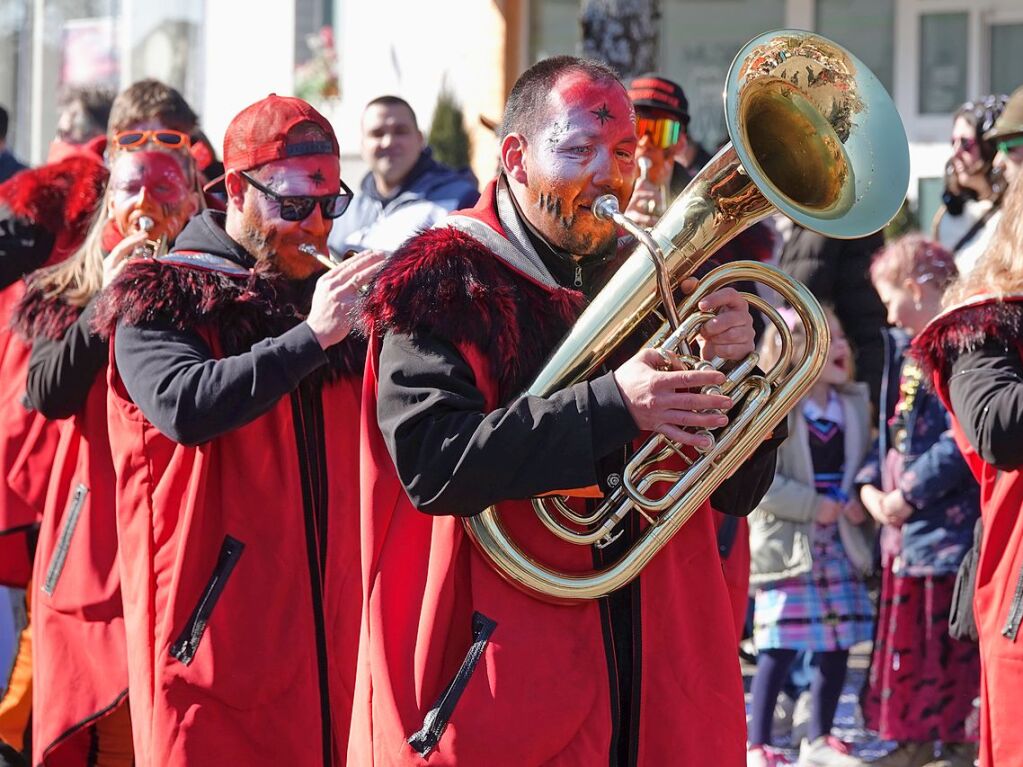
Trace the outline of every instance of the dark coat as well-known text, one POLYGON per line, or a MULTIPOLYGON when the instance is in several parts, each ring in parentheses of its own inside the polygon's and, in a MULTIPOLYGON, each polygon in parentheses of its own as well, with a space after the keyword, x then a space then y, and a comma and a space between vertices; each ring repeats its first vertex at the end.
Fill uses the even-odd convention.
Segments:
MULTIPOLYGON (((951 432, 951 417, 939 398, 923 379, 919 366, 913 360, 901 356, 885 366, 885 379, 897 374, 901 380, 901 396, 890 421, 881 420, 880 428, 885 432, 887 449, 899 453, 903 469, 896 486, 915 510, 901 527, 901 548, 898 572, 913 576, 954 574, 973 541, 973 528, 979 513, 979 487, 957 447, 951 432)), ((885 478, 879 439, 855 480, 858 485, 870 485, 887 490, 896 489, 895 478, 885 478)))
POLYGON ((884 348, 881 331, 886 324, 886 310, 869 278, 869 266, 874 253, 885 244, 880 232, 859 239, 845 240, 833 239, 794 224, 790 239, 784 244, 779 263, 780 268, 807 287, 820 302, 833 308, 852 347, 857 380, 866 382, 870 388, 871 400, 876 412, 879 403, 884 356, 884 348))

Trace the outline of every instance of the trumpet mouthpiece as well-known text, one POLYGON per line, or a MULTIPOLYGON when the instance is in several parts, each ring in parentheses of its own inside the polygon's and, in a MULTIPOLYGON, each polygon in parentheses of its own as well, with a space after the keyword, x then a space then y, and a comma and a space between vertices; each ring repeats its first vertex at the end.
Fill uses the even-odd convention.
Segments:
POLYGON ((297 249, 301 252, 314 258, 328 269, 334 268, 338 263, 331 256, 320 253, 312 244, 304 243, 299 245, 297 249))
POLYGON ((142 216, 137 220, 137 224, 139 231, 149 232, 154 228, 155 224, 154 220, 147 216, 142 216))

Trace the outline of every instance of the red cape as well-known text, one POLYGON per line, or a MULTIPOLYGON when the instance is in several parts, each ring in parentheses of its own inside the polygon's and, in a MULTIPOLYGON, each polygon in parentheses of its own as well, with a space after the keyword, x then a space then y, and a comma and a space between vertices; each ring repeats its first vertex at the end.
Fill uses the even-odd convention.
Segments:
POLYGON ((1019 617, 1023 615, 1023 470, 1003 471, 985 462, 969 442, 949 400, 948 381, 954 359, 965 350, 979 346, 985 339, 999 339, 1023 358, 1023 296, 993 297, 979 296, 938 315, 913 342, 913 353, 922 361, 939 396, 952 415, 953 436, 961 452, 980 485, 983 534, 976 573, 974 611, 978 629, 982 665, 980 753, 981 767, 1023 767, 1023 731, 1014 715, 1023 687, 1023 639, 1019 617))
MULTIPOLYGON (((112 355, 109 371, 108 415, 117 494, 117 517, 135 755, 139 767, 183 767, 196 764, 323 765, 323 730, 333 731, 334 765, 343 761, 350 716, 359 610, 357 489, 355 479, 361 365, 345 367, 341 355, 328 356, 338 364, 324 368, 318 409, 314 394, 300 388, 252 422, 198 446, 179 445, 161 434, 129 398, 112 355), (312 488, 299 429, 314 429, 321 439, 326 476, 312 488), (316 525, 305 503, 317 492, 327 517, 316 525)), ((246 352, 256 341, 274 334, 267 327, 282 306, 274 285, 256 275, 242 276, 207 268, 148 261, 129 264, 97 310, 97 323, 109 332, 120 322, 163 321, 198 332, 218 357, 246 352)))
MULTIPOLYGON (((56 427, 24 404, 25 386, 30 347, 9 328, 14 309, 24 294, 24 282, 18 281, 0 290, 0 416, 0 507, 0 584, 25 588, 31 575, 35 531, 42 513, 50 470, 58 440, 56 427)), ((98 159, 76 156, 40 168, 23 171, 0 185, 0 206, 6 207, 12 216, 40 225, 55 235, 54 247, 44 265, 56 264, 68 257, 82 243, 96 206, 100 203, 108 174, 98 159)))
MULTIPOLYGON (((617 706, 603 625, 604 600, 566 606, 546 603, 509 586, 474 547, 457 517, 430 517, 413 508, 398 479, 375 419, 379 334, 389 329, 441 333, 458 346, 492 410, 516 389, 515 370, 528 377, 559 337, 539 327, 571 323, 579 306, 504 266, 483 245, 462 233, 439 228, 408 242, 378 276, 368 309, 372 338, 363 392, 361 475, 364 612, 349 762, 361 765, 592 765, 609 763, 617 706), (510 343, 529 334, 547 339, 548 348, 510 343), (532 316, 532 328, 514 325, 515 316, 532 316), (433 288, 424 293, 424 274, 433 288)), ((639 579, 637 659, 640 684, 632 718, 641 720, 635 747, 638 765, 744 765, 745 756, 744 703, 731 614, 709 507, 705 504, 645 569, 639 579)), ((592 568, 591 550, 558 542, 539 522, 526 501, 499 504, 508 528, 526 549, 569 571, 592 568)), ((499 233, 490 186, 470 214, 499 233)))

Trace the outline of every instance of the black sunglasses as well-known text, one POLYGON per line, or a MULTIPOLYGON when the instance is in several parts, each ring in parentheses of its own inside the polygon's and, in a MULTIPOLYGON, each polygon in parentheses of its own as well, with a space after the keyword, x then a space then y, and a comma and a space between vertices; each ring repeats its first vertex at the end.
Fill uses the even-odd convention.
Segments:
POLYGON ((279 206, 281 218, 286 221, 297 222, 307 218, 318 203, 324 217, 328 219, 336 219, 344 213, 352 200, 353 193, 342 180, 341 183, 342 193, 320 196, 289 196, 281 195, 264 186, 243 171, 239 174, 257 190, 276 202, 279 206))

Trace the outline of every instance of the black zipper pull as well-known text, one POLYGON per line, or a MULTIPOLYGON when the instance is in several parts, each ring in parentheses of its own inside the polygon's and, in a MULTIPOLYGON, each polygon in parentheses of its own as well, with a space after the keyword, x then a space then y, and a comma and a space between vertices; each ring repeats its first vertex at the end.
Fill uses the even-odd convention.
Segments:
POLYGON ((582 269, 581 265, 577 264, 575 269, 574 282, 574 287, 579 288, 583 287, 582 269))

